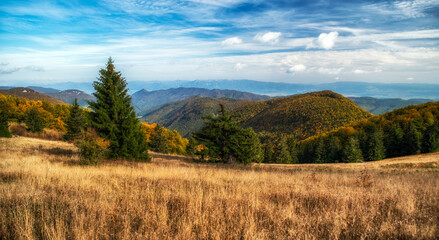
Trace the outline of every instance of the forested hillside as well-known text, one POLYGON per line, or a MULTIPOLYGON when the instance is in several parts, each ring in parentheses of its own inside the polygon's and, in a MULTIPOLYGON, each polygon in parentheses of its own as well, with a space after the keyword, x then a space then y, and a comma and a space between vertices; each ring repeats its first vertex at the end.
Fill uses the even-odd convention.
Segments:
POLYGON ((389 112, 395 109, 404 107, 412 105, 416 105, 425 103, 429 102, 433 102, 433 100, 427 99, 409 99, 407 100, 399 98, 385 99, 381 99, 369 97, 349 97, 351 100, 365 110, 375 115, 379 115, 384 113, 389 112))
POLYGON ((270 97, 263 95, 259 95, 251 93, 231 90, 224 90, 214 89, 212 90, 200 88, 172 88, 166 90, 148 91, 144 89, 137 92, 132 95, 132 101, 137 113, 139 116, 144 115, 153 108, 164 104, 177 101, 186 99, 194 96, 198 96, 216 98, 230 98, 254 101, 260 101, 269 99, 270 97))
POLYGON ((294 151, 298 154, 299 162, 305 163, 314 162, 320 163, 327 162, 354 162, 363 160, 368 161, 379 160, 388 157, 395 157, 423 153, 435 152, 439 150, 439 102, 435 102, 398 109, 391 112, 360 121, 339 129, 332 132, 309 138, 303 141, 299 142, 294 151))
POLYGON ((346 125, 353 122, 371 117, 371 114, 357 106, 355 103, 339 94, 329 91, 320 91, 265 101, 251 103, 238 108, 233 111, 234 114, 238 115, 246 127, 251 127, 257 132, 264 132, 269 135, 277 133, 281 133, 289 135, 295 135, 297 139, 302 139, 335 129, 346 125))
POLYGON ((220 110, 219 104, 223 104, 228 111, 244 105, 251 103, 250 101, 225 98, 218 98, 204 97, 196 96, 198 97, 193 97, 183 100, 166 104, 155 110, 146 114, 141 120, 150 123, 157 123, 172 130, 176 130, 184 137, 189 137, 191 133, 198 131, 203 126, 204 122, 202 116, 213 114, 215 114, 220 110))
POLYGON ((18 97, 24 98, 29 100, 38 101, 45 101, 54 104, 66 104, 66 103, 62 101, 57 99, 38 92, 32 89, 28 88, 20 87, 16 87, 18 88, 13 88, 5 90, 0 90, 0 94, 7 95, 12 95, 18 97))

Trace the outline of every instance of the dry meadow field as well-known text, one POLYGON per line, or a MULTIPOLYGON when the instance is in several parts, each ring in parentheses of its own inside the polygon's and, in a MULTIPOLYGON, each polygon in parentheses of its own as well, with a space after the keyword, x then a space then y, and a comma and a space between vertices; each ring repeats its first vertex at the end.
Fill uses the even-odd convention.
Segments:
POLYGON ((119 161, 107 162, 98 167, 81 166, 74 145, 62 142, 20 137, 9 139, 0 139, 0 239, 378 239, 437 239, 439 235, 439 153, 392 159, 371 163, 319 165, 229 165, 194 163, 188 158, 150 153, 154 158, 151 163, 134 163, 119 161))

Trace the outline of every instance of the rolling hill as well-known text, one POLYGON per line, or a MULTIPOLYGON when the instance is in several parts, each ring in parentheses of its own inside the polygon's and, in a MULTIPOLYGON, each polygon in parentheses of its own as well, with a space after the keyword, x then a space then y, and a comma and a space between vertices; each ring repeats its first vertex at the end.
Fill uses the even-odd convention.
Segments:
POLYGON ((395 109, 400 108, 411 105, 416 105, 435 101, 430 99, 411 99, 405 100, 400 98, 384 99, 380 99, 369 97, 349 97, 351 100, 365 110, 375 115, 379 115, 384 113, 389 112, 395 109))
POLYGON ((57 92, 47 93, 47 95, 67 103, 72 104, 73 104, 75 98, 77 98, 78 102, 78 104, 82 107, 87 107, 88 105, 87 101, 93 101, 97 99, 93 96, 88 94, 82 91, 74 89, 70 89, 70 90, 61 91, 57 92))
POLYGON ((219 104, 223 104, 229 111, 238 107, 251 103, 250 101, 244 100, 239 100, 227 98, 216 98, 196 96, 187 99, 165 104, 157 109, 151 111, 144 116, 141 120, 150 123, 157 123, 171 130, 176 130, 184 137, 190 137, 190 134, 199 130, 203 125, 204 121, 201 116, 217 113, 220 109, 219 104))
POLYGON ((362 109, 350 100, 339 94, 329 91, 320 91, 264 101, 251 103, 235 109, 233 113, 240 116, 241 121, 243 121, 245 127, 251 127, 257 132, 295 134, 298 139, 303 139, 307 137, 332 130, 353 122, 371 117, 370 113, 362 109))
POLYGON ((147 113, 152 108, 168 103, 186 99, 194 96, 198 96, 216 98, 231 98, 244 100, 257 101, 261 101, 266 100, 271 98, 264 95, 259 95, 250 93, 231 90, 226 90, 212 89, 212 90, 200 88, 172 88, 166 90, 148 91, 144 89, 137 92, 132 95, 132 101, 138 115, 143 115, 147 113))
POLYGON ((5 90, 0 90, 0 93, 6 95, 12 95, 18 97, 25 98, 29 100, 40 101, 45 101, 49 102, 53 104, 66 104, 66 103, 62 101, 52 97, 46 95, 29 88, 19 87, 15 88, 13 88, 5 90))

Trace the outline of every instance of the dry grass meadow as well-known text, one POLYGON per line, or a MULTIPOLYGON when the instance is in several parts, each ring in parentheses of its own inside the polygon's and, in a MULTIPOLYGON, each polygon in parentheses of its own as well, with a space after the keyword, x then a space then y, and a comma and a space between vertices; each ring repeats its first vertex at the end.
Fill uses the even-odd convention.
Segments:
POLYGON ((0 140, 0 239, 378 239, 439 239, 439 153, 394 159, 370 163, 321 165, 254 165, 242 166, 192 163, 190 159, 176 156, 152 154, 154 158, 151 163, 108 162, 98 167, 80 166, 75 146, 63 142, 21 137, 0 140))

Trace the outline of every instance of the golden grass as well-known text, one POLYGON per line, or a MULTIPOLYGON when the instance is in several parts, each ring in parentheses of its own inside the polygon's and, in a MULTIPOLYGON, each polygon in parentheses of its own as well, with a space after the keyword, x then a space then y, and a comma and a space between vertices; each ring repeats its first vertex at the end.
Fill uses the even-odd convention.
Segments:
POLYGON ((171 239, 362 239, 366 238, 435 239, 439 234, 439 175, 437 154, 425 155, 374 163, 288 166, 265 165, 238 166, 191 163, 188 158, 151 153, 154 158, 151 163, 110 162, 97 167, 79 166, 75 147, 67 143, 20 137, 9 139, 0 139, 0 239, 171 239))

